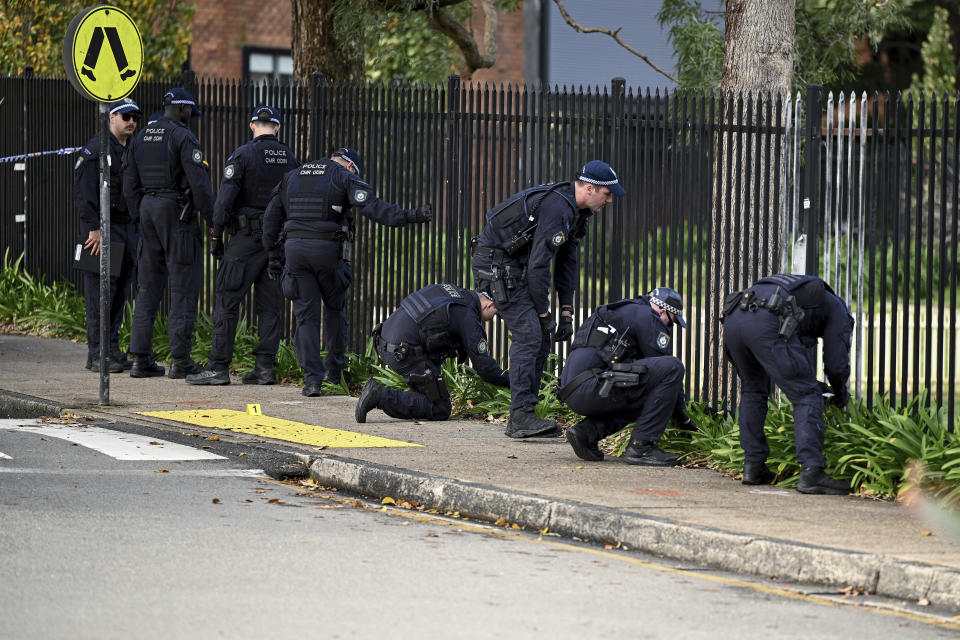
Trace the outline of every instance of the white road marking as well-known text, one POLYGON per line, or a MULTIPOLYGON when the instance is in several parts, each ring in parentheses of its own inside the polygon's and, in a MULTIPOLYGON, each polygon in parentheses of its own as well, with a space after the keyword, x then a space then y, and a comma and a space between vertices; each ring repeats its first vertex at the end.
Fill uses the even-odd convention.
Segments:
POLYGON ((0 452, 0 459, 12 459, 11 457, 7 455, 2 452, 0 452))
POLYGON ((754 494, 771 495, 789 496, 794 494, 791 492, 782 490, 760 489, 751 489, 749 492, 754 494))
POLYGON ((170 469, 165 472, 159 470, 137 469, 56 469, 0 467, 0 474, 17 474, 62 475, 66 476, 81 475, 93 475, 97 476, 116 475, 129 475, 175 477, 237 477, 270 478, 262 469, 226 469, 212 470, 190 469, 170 469))
POLYGON ((63 424, 17 419, 1 419, 0 429, 7 429, 38 434, 65 440, 100 452, 118 460, 163 461, 184 461, 226 459, 222 456, 187 446, 134 434, 130 434, 94 426, 85 426, 73 423, 63 424))

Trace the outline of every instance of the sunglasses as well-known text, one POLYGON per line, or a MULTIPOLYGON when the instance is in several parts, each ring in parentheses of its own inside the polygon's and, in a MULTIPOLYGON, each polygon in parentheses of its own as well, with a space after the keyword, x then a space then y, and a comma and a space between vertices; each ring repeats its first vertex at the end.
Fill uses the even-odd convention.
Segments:
POLYGON ((128 113, 120 114, 124 122, 128 122, 132 120, 139 123, 140 116, 136 114, 128 113))

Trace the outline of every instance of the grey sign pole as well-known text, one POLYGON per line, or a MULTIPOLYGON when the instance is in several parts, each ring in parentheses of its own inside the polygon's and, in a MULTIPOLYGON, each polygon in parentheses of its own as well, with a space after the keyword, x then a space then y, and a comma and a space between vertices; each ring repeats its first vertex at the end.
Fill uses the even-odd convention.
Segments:
POLYGON ((100 220, 99 309, 100 321, 99 325, 100 343, 99 366, 100 381, 99 392, 99 404, 104 405, 109 404, 109 360, 111 349, 110 337, 111 299, 110 267, 111 263, 110 222, 110 172, 109 119, 108 104, 100 101, 99 106, 100 134, 99 180, 100 188, 100 220))

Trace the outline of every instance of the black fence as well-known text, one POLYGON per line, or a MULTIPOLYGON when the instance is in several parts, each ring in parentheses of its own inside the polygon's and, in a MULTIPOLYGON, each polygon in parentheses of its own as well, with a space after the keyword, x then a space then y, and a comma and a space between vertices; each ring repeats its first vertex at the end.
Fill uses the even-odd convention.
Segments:
MULTIPOLYGON (((566 90, 512 86, 463 85, 456 76, 439 85, 329 85, 316 75, 310 86, 253 84, 188 77, 181 82, 192 90, 205 114, 195 125, 215 179, 230 152, 249 138, 248 117, 255 103, 278 105, 285 121, 279 135, 302 160, 317 158, 344 144, 358 149, 364 158, 364 177, 382 197, 408 208, 431 201, 438 215, 433 224, 391 229, 358 219, 354 282, 349 299, 350 348, 361 350, 372 326, 390 313, 407 293, 437 280, 470 286, 469 244, 489 208, 523 186, 573 178, 585 160, 600 158, 612 163, 628 193, 597 216, 581 251, 581 285, 575 303, 578 322, 602 302, 643 293, 661 284, 683 291, 691 328, 676 335, 676 350, 687 366, 690 397, 712 400, 734 397, 736 389, 722 361, 717 315, 723 294, 773 271, 803 271, 823 275, 850 304, 858 323, 853 349, 853 391, 870 399, 882 392, 899 404, 927 389, 954 423, 957 388, 958 97, 929 100, 879 94, 838 101, 812 86, 804 96, 724 96, 694 92, 635 91, 616 78, 609 87, 566 90)), ((11 163, 0 164, 0 247, 25 253, 27 269, 80 284, 67 251, 79 233, 71 196, 73 155, 26 159, 22 172, 11 163)), ((96 130, 96 106, 80 98, 64 79, 0 78, 0 157, 82 145, 96 130)), ((158 107, 167 83, 145 83, 132 95, 147 113, 158 107)), ((211 313, 214 264, 207 258, 201 307, 211 313)), ((506 360, 507 340, 499 322, 490 326, 494 354, 506 360)))

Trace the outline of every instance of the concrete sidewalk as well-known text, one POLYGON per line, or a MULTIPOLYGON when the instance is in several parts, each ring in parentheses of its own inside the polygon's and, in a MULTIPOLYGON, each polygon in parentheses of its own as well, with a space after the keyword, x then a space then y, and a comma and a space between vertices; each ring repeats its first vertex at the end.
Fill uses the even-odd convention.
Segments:
POLYGON ((265 415, 418 443, 424 447, 329 449, 264 440, 243 434, 219 431, 221 439, 265 442, 267 446, 298 452, 318 483, 378 497, 388 496, 471 517, 497 521, 593 540, 617 543, 636 549, 720 568, 778 578, 783 581, 866 588, 870 592, 916 602, 925 598, 936 606, 960 613, 960 543, 900 505, 852 497, 809 496, 776 487, 747 487, 731 477, 706 469, 632 467, 612 458, 596 464, 579 460, 564 439, 516 441, 503 436, 503 424, 459 421, 417 423, 395 420, 375 410, 363 426, 353 420, 355 397, 304 398, 294 386, 244 386, 236 379, 227 387, 197 387, 165 378, 138 380, 121 373, 111 376, 111 407, 98 406, 99 376, 83 369, 87 346, 62 340, 0 335, 0 408, 34 402, 34 409, 82 409, 82 414, 120 419, 175 431, 205 431, 196 427, 138 415, 142 411, 220 408, 243 411, 247 403, 259 403, 265 415))

